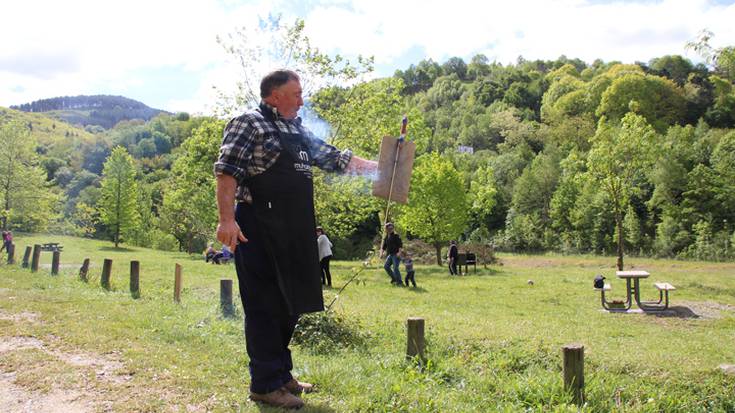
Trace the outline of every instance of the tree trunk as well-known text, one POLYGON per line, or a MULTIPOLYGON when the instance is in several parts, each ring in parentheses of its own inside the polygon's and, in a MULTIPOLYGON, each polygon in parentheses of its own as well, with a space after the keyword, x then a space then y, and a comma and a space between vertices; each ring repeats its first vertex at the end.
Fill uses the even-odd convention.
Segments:
POLYGON ((434 246, 436 251, 437 265, 441 266, 442 265, 441 256, 441 248, 442 244, 437 242, 438 243, 434 243, 434 246))
POLYGON ((617 265, 618 271, 623 271, 623 234, 622 215, 620 211, 616 211, 615 216, 617 228, 617 265))

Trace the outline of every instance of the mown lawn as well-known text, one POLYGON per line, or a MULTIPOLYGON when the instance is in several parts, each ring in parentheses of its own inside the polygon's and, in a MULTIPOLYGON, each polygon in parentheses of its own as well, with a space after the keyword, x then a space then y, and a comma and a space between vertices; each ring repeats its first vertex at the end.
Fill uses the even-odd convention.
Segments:
MULTIPOLYGON (((334 307, 336 318, 350 335, 337 346, 329 340, 333 325, 326 325, 322 335, 309 338, 314 345, 294 345, 295 374, 320 386, 317 393, 306 396, 306 412, 395 412, 578 411, 562 388, 561 345, 577 342, 585 345, 586 404, 581 411, 672 412, 735 411, 735 378, 718 370, 720 364, 735 364, 735 264, 627 258, 625 267, 646 269, 653 275, 643 285, 644 298, 654 299, 653 281, 668 281, 677 287, 671 301, 681 316, 663 317, 641 314, 611 314, 601 311, 598 294, 591 289, 594 275, 601 272, 613 283, 613 298, 623 298, 624 283, 614 278, 614 257, 545 255, 541 256, 500 255, 501 263, 467 276, 451 277, 443 267, 417 266, 418 289, 393 287, 377 261, 343 292, 334 307), (426 318, 428 363, 424 367, 405 359, 405 320, 412 315, 426 318)), ((200 257, 131 247, 114 249, 110 243, 66 237, 43 235, 16 237, 16 266, 0 265, 0 338, 0 374, 12 374, 13 383, 39 397, 59 390, 79 393, 97 411, 273 411, 247 401, 248 375, 239 298, 237 319, 223 319, 219 314, 219 278, 236 278, 233 265, 206 265, 200 257), (52 241, 63 243, 61 275, 50 276, 51 253, 42 253, 42 267, 36 274, 19 267, 25 245, 52 241), (141 262, 141 299, 130 298, 128 279, 130 261, 135 259, 141 262), (112 292, 100 289, 99 278, 104 257, 113 259, 112 292), (183 265, 184 285, 181 305, 172 301, 175 262, 183 265), (76 278, 84 257, 91 257, 90 281, 87 285, 76 278), (74 362, 76 354, 96 362, 74 362)), ((361 263, 337 261, 333 266, 334 286, 341 286, 361 263)), ((325 301, 330 302, 337 289, 325 290, 325 301)))

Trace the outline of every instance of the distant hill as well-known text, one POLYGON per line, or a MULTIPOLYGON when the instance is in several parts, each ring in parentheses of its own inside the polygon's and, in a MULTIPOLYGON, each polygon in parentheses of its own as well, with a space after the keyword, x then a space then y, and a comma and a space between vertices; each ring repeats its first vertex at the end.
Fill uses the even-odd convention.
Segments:
POLYGON ((65 96, 39 100, 29 103, 11 106, 11 109, 27 112, 43 113, 71 124, 84 126, 91 125, 98 125, 107 129, 114 127, 117 123, 124 120, 141 119, 147 121, 161 113, 170 113, 162 110, 151 108, 141 102, 121 96, 103 95, 95 95, 89 96, 81 95, 79 96, 65 96))

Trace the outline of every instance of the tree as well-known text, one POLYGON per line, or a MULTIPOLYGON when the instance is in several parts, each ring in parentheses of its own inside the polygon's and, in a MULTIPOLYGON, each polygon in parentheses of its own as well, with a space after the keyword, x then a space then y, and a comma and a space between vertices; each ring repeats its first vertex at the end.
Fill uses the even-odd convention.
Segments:
POLYGON ((137 185, 135 177, 135 170, 132 158, 125 148, 119 146, 114 148, 104 164, 101 185, 102 192, 98 207, 101 221, 112 231, 113 239, 116 249, 121 241, 121 236, 125 235, 138 224, 139 217, 137 207, 137 185))
POLYGON ((46 180, 47 173, 39 165, 39 159, 35 152, 36 142, 26 125, 18 121, 11 121, 0 126, 0 225, 3 229, 16 228, 28 231, 38 231, 44 229, 52 216, 53 207, 59 198, 49 190, 46 180))
POLYGON ((402 227, 435 247, 436 251, 437 264, 441 266, 441 247, 450 240, 459 236, 465 228, 468 220, 467 198, 464 189, 462 176, 454 167, 450 161, 435 153, 430 153, 419 158, 412 177, 408 204, 401 208, 401 212, 398 222, 402 227))
POLYGON ((314 95, 313 102, 315 112, 335 128, 331 142, 336 145, 351 148, 357 155, 369 157, 376 156, 383 136, 398 136, 400 128, 400 120, 405 113, 409 119, 408 135, 417 145, 417 151, 421 153, 427 146, 432 131, 426 126, 422 115, 417 108, 405 108, 405 98, 400 95, 403 85, 401 79, 387 78, 358 84, 348 91, 336 88, 325 89, 314 95))
POLYGON ((215 192, 215 182, 212 172, 212 165, 217 160, 224 122, 217 120, 207 120, 193 132, 192 136, 182 144, 183 155, 175 161, 172 168, 172 176, 167 189, 164 194, 161 210, 162 229, 171 234, 179 241, 180 247, 190 253, 194 251, 197 239, 205 241, 214 233, 217 221, 217 216, 215 192))
POLYGON ((471 179, 470 186, 469 200, 470 202, 470 211, 478 224, 484 224, 488 217, 492 212, 497 202, 496 198, 497 190, 495 187, 494 174, 492 168, 488 166, 478 168, 471 179))
POLYGON ((218 89, 219 99, 218 110, 224 114, 230 114, 250 106, 257 105, 260 100, 259 86, 261 78, 269 71, 281 67, 287 67, 299 73, 305 97, 309 97, 313 92, 340 82, 351 81, 373 70, 373 57, 365 58, 358 56, 356 65, 339 55, 329 56, 313 46, 304 32, 305 25, 303 20, 298 19, 291 25, 282 24, 280 17, 270 17, 260 21, 258 25, 250 27, 243 27, 223 38, 218 36, 217 40, 237 61, 240 67, 240 81, 237 82, 235 92, 229 93, 218 89))
POLYGON ((641 178, 642 173, 652 168, 653 162, 653 150, 659 138, 654 130, 643 117, 632 112, 625 115, 619 127, 613 126, 604 117, 600 121, 597 132, 592 140, 592 147, 589 153, 587 163, 588 170, 593 179, 600 184, 609 197, 611 202, 616 224, 617 246, 617 264, 618 270, 623 270, 623 241, 624 237, 623 216, 635 187, 636 180, 641 178))
POLYGON ((615 79, 603 94, 597 112, 597 116, 607 116, 609 120, 620 121, 628 112, 633 111, 644 117, 656 130, 662 133, 669 127, 682 119, 685 108, 685 102, 682 88, 678 87, 670 80, 656 76, 631 73, 615 79))

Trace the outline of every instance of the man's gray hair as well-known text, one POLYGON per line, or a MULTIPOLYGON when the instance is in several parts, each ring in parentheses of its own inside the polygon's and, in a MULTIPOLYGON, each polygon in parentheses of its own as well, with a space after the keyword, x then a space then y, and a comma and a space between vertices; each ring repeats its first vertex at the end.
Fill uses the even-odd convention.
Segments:
POLYGON ((285 69, 280 69, 271 72, 262 79, 260 86, 260 92, 261 98, 265 99, 272 94, 273 90, 283 85, 292 80, 301 81, 297 73, 291 70, 285 69))

